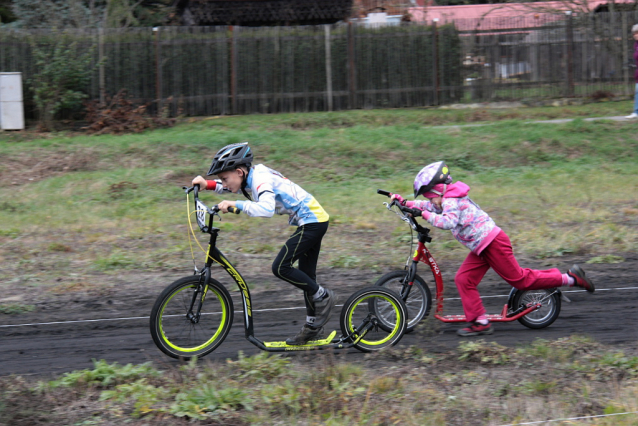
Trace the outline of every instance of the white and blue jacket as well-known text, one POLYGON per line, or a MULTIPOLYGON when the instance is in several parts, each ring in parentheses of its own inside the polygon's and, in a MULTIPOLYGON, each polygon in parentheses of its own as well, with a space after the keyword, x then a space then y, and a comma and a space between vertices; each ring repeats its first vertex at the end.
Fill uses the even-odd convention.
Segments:
MULTIPOLYGON (((289 224, 295 226, 301 226, 305 224, 325 222, 329 221, 329 216, 316 199, 302 188, 276 171, 267 167, 261 163, 250 168, 247 180, 246 191, 252 200, 248 201, 236 201, 236 207, 243 212, 252 217, 272 217, 275 213, 280 215, 289 214, 289 224)), ((213 190, 218 193, 228 192, 219 182, 213 190)))

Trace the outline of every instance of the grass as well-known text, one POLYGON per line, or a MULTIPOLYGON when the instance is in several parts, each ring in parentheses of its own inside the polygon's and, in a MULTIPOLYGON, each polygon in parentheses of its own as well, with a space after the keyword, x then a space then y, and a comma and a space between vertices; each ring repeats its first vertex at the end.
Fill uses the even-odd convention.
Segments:
MULTIPOLYGON (((591 263, 623 262, 622 253, 638 250, 638 160, 637 122, 576 121, 560 125, 528 124, 534 119, 620 115, 631 111, 631 102, 588 104, 581 107, 446 111, 421 109, 189 119, 178 127, 135 135, 90 137, 79 134, 0 133, 0 287, 6 290, 46 290, 49 298, 85 291, 100 294, 128 273, 163 273, 177 269, 190 272, 190 251, 186 233, 185 199, 179 187, 206 171, 214 151, 226 143, 250 140, 260 161, 280 171, 313 193, 331 215, 331 226, 323 244, 319 268, 357 268, 375 272, 402 264, 409 253, 409 232, 405 225, 383 209, 377 187, 409 195, 414 174, 426 163, 443 158, 450 164, 454 178, 470 184, 472 197, 510 234, 517 252, 546 259, 574 253, 589 258, 591 263), (492 126, 459 128, 428 126, 492 121, 492 126)), ((636 352, 607 349, 582 336, 510 348, 480 341, 463 342, 455 352, 432 354, 411 346, 369 356, 373 370, 321 355, 310 369, 287 358, 264 353, 221 364, 192 363, 176 368, 149 365, 118 365, 96 360, 94 368, 66 374, 49 382, 15 377, 0 378, 0 424, 35 423, 47 418, 51 424, 272 424, 274 419, 283 424, 500 424, 638 410, 638 358, 636 352)), ((269 274, 270 263, 291 230, 284 218, 260 219, 225 215, 219 245, 246 275, 269 274)), ((430 248, 438 260, 459 260, 468 252, 446 232, 435 230, 430 248)), ((32 312, 35 306, 13 302, 0 304, 0 316, 32 312)), ((636 425, 636 416, 619 416, 592 420, 597 425, 636 425)), ((222 198, 208 193, 202 197, 211 205, 222 198)))
MULTIPOLYGON (((567 94, 567 86, 557 87, 552 85, 532 87, 517 87, 516 83, 512 82, 508 88, 507 85, 499 86, 494 91, 494 99, 503 100, 519 100, 523 99, 533 102, 534 99, 545 98, 553 98, 567 94)), ((616 95, 633 93, 633 84, 629 85, 613 83, 600 83, 596 85, 576 85, 574 88, 574 94, 579 97, 588 97, 599 91, 607 94, 612 98, 616 95)), ((464 93, 464 102, 471 102, 472 91, 467 89, 464 93)))
POLYGON ((35 311, 36 307, 34 305, 30 305, 18 303, 0 303, 0 314, 9 315, 15 315, 23 313, 35 311))
MULTIPOLYGON (((38 287, 55 284, 50 277, 76 269, 82 274, 108 274, 123 270, 159 271, 187 267, 190 256, 186 236, 184 196, 178 188, 206 170, 215 151, 226 143, 249 140, 259 161, 279 170, 311 192, 332 216, 331 228, 324 241, 319 267, 360 268, 376 271, 402 264, 409 251, 408 228, 383 209, 377 187, 409 195, 414 174, 426 163, 443 158, 450 164, 454 178, 472 186, 471 196, 511 235, 516 251, 543 258, 572 254, 587 255, 600 260, 615 252, 629 252, 638 249, 638 204, 633 196, 638 188, 638 140, 635 122, 587 122, 580 120, 560 125, 527 124, 532 118, 579 117, 622 114, 631 108, 629 101, 564 108, 525 108, 510 110, 449 111, 418 109, 223 117, 189 120, 174 128, 133 135, 92 137, 74 134, 0 133, 0 257, 8 267, 0 270, 0 281, 7 282, 17 276, 38 287), (428 124, 468 123, 479 119, 495 122, 491 127, 435 128, 428 124)), ((223 220, 220 245, 234 261, 243 251, 242 270, 264 269, 291 231, 284 218, 272 220, 248 218, 243 215, 223 220)), ((431 251, 440 259, 460 260, 467 251, 446 232, 435 231, 431 251)), ((204 200, 212 205, 222 198, 206 193, 204 200)))
MULTIPOLYGON (((584 337, 575 336, 554 341, 540 341, 517 348, 507 348, 479 340, 444 353, 428 354, 417 348, 396 349, 369 356, 369 361, 379 366, 370 370, 336 359, 330 354, 315 355, 312 368, 307 368, 307 361, 294 361, 284 356, 262 353, 225 362, 205 363, 192 361, 179 367, 164 366, 161 371, 150 364, 122 365, 96 361, 93 369, 71 372, 49 381, 16 377, 0 378, 0 423, 11 424, 19 419, 25 422, 46 416, 49 421, 56 424, 170 424, 321 424, 338 425, 363 424, 378 425, 399 423, 409 425, 482 424, 500 424, 636 411, 638 357, 604 347, 584 337), (570 356, 554 357, 551 352, 557 348, 570 356)), ((619 418, 610 417, 592 420, 592 424, 636 424, 636 415, 619 418)))

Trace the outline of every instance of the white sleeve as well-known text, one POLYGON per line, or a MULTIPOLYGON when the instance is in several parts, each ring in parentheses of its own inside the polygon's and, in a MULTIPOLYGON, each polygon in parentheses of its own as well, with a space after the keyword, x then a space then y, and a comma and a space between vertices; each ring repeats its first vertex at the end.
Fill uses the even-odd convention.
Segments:
POLYGON ((261 193, 258 202, 252 201, 240 201, 236 202, 239 208, 249 216, 254 217, 272 217, 275 212, 275 194, 271 191, 266 191, 261 193))
POLYGON ((272 217, 275 212, 275 195, 272 183, 270 180, 268 175, 260 173, 254 173, 251 191, 254 198, 258 199, 258 201, 237 201, 236 205, 241 211, 245 212, 248 216, 255 217, 272 217))

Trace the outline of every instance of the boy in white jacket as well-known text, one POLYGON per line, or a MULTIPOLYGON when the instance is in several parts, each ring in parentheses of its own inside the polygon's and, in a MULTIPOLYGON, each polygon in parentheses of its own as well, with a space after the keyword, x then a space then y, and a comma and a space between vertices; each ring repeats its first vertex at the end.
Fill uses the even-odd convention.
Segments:
POLYGON ((224 200, 217 205, 223 213, 227 213, 230 206, 235 207, 251 217, 271 217, 275 214, 289 214, 289 224, 298 227, 282 248, 272 265, 273 274, 304 291, 307 314, 306 322, 299 333, 295 336, 286 340, 288 345, 303 345, 309 341, 321 338, 323 334, 323 327, 329 319, 335 301, 334 292, 316 283, 316 268, 322 239, 328 228, 329 216, 313 196, 278 172, 260 164, 251 167, 253 156, 248 142, 238 144, 231 144, 218 151, 207 175, 217 175, 221 180, 206 180, 201 175, 192 180, 192 184, 219 193, 227 192, 242 193, 249 201, 234 201, 224 200), (299 259, 299 268, 295 269, 292 264, 299 259))

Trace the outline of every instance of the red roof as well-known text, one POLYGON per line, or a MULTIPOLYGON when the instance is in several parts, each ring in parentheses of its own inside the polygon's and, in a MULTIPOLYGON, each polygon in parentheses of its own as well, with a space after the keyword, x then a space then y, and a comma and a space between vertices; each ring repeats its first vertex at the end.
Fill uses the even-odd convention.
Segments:
MULTIPOLYGON (((409 8, 409 12, 412 16, 412 21, 421 22, 430 22, 434 19, 438 19, 439 24, 454 22, 459 30, 520 28, 540 26, 552 21, 565 19, 565 12, 570 11, 576 13, 590 12, 600 5, 607 4, 609 0, 588 0, 580 4, 569 1, 558 1, 523 3, 488 4, 472 5, 448 6, 421 6, 409 8)), ((634 3, 634 0, 615 0, 616 3, 634 3)))

